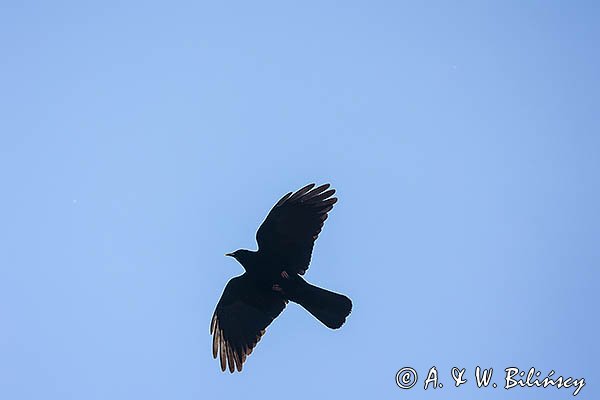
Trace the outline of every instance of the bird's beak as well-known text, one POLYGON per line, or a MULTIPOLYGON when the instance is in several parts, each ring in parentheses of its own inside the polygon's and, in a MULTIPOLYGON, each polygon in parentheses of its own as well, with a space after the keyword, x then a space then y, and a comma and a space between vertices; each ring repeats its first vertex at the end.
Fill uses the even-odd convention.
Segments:
POLYGON ((225 256, 234 257, 234 254, 232 253, 226 253, 225 256))

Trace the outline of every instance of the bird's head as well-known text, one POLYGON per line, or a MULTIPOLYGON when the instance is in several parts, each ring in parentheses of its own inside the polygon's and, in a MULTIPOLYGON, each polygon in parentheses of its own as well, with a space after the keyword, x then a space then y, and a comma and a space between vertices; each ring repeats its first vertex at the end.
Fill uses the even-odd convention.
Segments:
POLYGON ((234 251, 235 252, 225 254, 225 256, 229 256, 235 258, 239 263, 243 265, 247 265, 246 261, 250 259, 255 252, 243 249, 241 249, 234 251))

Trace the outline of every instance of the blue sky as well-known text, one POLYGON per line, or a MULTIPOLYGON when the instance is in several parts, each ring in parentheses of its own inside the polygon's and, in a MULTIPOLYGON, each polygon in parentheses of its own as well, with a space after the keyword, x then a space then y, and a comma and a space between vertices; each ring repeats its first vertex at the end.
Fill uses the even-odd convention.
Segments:
POLYGON ((0 7, 0 179, 3 188, 0 204, 0 398, 9 399, 179 399, 259 397, 267 399, 350 398, 570 398, 572 389, 476 389, 472 381, 459 388, 452 387, 448 370, 454 366, 467 368, 468 379, 477 365, 494 368, 500 385, 504 368, 513 366, 587 379, 579 398, 598 397, 598 305, 600 126, 599 8, 596 2, 228 2, 105 2, 84 5, 80 2, 4 2, 0 7), (340 199, 316 245, 308 281, 350 295, 354 310, 343 329, 331 331, 293 304, 272 324, 240 375, 223 374, 210 353, 209 321, 225 283, 243 270, 223 253, 240 248, 255 248, 254 233, 274 202, 284 193, 310 182, 332 182, 340 199), (395 372, 408 365, 417 369, 421 382, 407 392, 394 384, 395 372), (445 388, 423 391, 422 378, 435 364, 445 388))

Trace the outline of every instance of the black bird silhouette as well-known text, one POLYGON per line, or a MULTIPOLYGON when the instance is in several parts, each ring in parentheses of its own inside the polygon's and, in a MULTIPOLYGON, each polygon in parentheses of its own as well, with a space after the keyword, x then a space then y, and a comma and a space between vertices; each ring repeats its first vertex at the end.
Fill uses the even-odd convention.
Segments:
POLYGON ((283 310, 289 300, 298 303, 329 328, 336 329, 342 326, 351 311, 352 303, 348 297, 311 285, 302 278, 310 262, 314 243, 322 229, 324 223, 337 200, 333 195, 335 191, 327 184, 316 187, 314 183, 306 186, 293 193, 288 193, 279 200, 271 210, 256 233, 259 251, 241 250, 226 254, 236 259, 245 268, 245 273, 229 280, 217 305, 211 321, 210 331, 213 336, 213 358, 220 356, 221 369, 225 371, 228 364, 229 372, 241 371, 243 364, 265 332, 266 328, 283 310))

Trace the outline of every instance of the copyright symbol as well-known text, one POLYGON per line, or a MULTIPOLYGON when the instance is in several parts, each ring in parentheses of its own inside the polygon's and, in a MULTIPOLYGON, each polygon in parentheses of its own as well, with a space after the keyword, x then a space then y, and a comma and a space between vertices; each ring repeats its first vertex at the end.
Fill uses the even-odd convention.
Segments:
POLYGON ((418 377, 417 372, 413 368, 409 367, 404 367, 398 371, 395 378, 397 386, 403 389, 409 389, 413 387, 417 383, 418 377))

